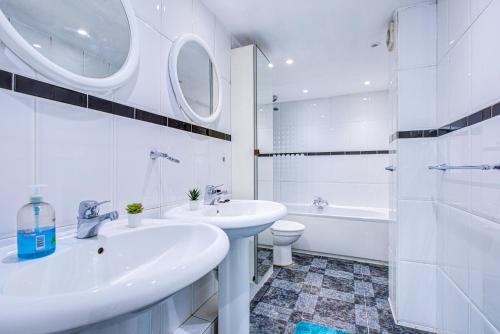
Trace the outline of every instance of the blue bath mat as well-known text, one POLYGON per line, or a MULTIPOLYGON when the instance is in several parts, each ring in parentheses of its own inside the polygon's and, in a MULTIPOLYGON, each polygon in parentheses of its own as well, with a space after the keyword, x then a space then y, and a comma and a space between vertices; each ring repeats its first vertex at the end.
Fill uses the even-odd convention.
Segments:
POLYGON ((296 326, 294 334, 350 334, 350 333, 343 331, 334 329, 319 325, 307 322, 299 322, 296 326))

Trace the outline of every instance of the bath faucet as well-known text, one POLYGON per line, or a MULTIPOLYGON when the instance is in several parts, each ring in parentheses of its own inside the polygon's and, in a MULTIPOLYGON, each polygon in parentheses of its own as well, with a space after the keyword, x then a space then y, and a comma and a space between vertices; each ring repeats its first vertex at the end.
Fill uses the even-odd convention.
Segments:
POLYGON ((318 197, 313 200, 313 206, 317 207, 319 209, 323 209, 324 207, 329 205, 328 201, 324 200, 322 197, 318 197))
POLYGON ((227 194, 226 190, 222 191, 218 189, 224 185, 215 186, 211 185, 207 185, 205 189, 204 198, 204 204, 207 205, 213 205, 219 200, 222 195, 227 194))
POLYGON ((82 239, 89 238, 93 237, 97 235, 100 228, 104 222, 108 220, 110 221, 118 219, 119 215, 117 211, 113 211, 103 215, 99 215, 99 207, 103 204, 107 203, 110 201, 99 202, 92 200, 88 200, 80 202, 79 206, 77 222, 77 238, 82 239))

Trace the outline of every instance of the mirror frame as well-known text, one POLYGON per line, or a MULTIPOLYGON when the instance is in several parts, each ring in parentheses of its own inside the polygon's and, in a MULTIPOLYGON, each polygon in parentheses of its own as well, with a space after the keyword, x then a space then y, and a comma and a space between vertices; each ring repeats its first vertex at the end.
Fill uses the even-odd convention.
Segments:
POLYGON ((124 85, 129 78, 134 74, 138 67, 139 63, 139 39, 136 22, 135 14, 129 0, 120 0, 124 8, 129 25, 130 31, 130 45, 127 57, 121 68, 115 73, 110 76, 102 78, 93 78, 80 75, 70 71, 55 63, 37 51, 31 45, 15 28, 9 21, 4 13, 0 8, 0 40, 12 51, 31 67, 48 78, 74 88, 89 91, 109 91, 124 85))
POLYGON ((222 78, 216 64, 215 59, 207 44, 198 36, 194 34, 184 34, 175 40, 170 51, 168 60, 169 66, 169 76, 171 85, 178 105, 185 115, 191 120, 203 124, 209 124, 215 122, 220 116, 222 109, 223 102, 222 83, 222 78), (200 45, 207 53, 212 65, 215 69, 216 77, 217 78, 219 87, 218 92, 218 100, 219 102, 215 111, 209 117, 204 117, 197 114, 191 107, 184 96, 179 81, 179 76, 177 68, 178 58, 182 47, 189 42, 194 42, 200 45))

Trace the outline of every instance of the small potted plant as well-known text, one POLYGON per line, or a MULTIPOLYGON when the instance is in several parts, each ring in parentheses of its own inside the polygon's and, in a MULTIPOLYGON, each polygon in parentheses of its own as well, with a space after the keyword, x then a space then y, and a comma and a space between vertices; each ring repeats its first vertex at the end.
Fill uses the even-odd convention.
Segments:
POLYGON ((142 220, 143 212, 144 208, 142 204, 140 203, 130 203, 132 204, 128 204, 126 210, 128 214, 128 226, 134 228, 140 225, 142 220))
POLYGON ((190 210, 192 210, 193 211, 198 209, 199 207, 199 198, 201 193, 199 189, 197 188, 193 188, 188 191, 189 205, 190 210))

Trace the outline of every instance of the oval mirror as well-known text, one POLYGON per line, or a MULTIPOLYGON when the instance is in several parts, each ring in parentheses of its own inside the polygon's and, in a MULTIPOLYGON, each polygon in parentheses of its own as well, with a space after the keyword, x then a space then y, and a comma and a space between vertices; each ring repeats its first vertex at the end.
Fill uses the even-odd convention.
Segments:
POLYGON ((6 0, 0 0, 0 39, 14 52, 37 71, 52 79, 79 89, 92 90, 109 90, 121 85, 135 72, 138 62, 137 36, 133 11, 127 0, 6 0))
POLYGON ((169 69, 170 81, 178 104, 188 118, 195 122, 208 124, 216 121, 221 112, 222 106, 222 101, 221 78, 216 68, 214 58, 206 44, 198 36, 191 34, 187 34, 182 36, 175 41, 171 49, 169 57, 169 69))

